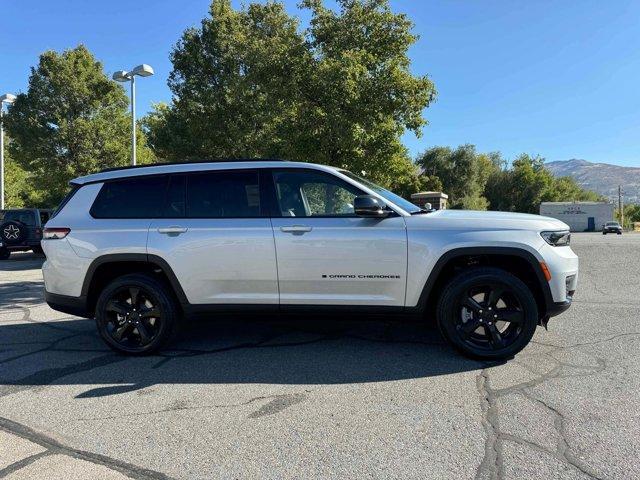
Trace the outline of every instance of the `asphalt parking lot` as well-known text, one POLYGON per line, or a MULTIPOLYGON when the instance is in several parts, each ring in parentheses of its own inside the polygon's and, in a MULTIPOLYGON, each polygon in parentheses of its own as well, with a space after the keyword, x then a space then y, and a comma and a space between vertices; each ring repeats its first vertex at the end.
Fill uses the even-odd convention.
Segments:
POLYGON ((197 322, 187 328, 172 349, 148 358, 127 358, 110 352, 97 337, 93 322, 54 312, 42 302, 41 259, 26 253, 0 263, 0 477, 15 479, 137 478, 142 479, 181 478, 475 478, 479 479, 542 478, 640 478, 640 234, 620 235, 574 234, 573 247, 581 259, 580 285, 571 310, 551 321, 548 332, 539 328, 531 345, 510 362, 494 365, 463 359, 442 343, 437 332, 415 323, 341 319, 306 319, 268 320, 227 318, 217 322, 197 322))

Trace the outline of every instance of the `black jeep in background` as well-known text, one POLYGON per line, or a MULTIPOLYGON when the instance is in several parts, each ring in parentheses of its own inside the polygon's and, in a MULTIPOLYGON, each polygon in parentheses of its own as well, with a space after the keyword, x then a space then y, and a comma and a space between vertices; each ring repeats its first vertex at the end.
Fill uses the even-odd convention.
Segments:
POLYGON ((31 250, 35 253, 42 253, 40 242, 42 238, 43 227, 50 217, 52 211, 48 209, 9 209, 5 210, 0 210, 0 260, 4 260, 8 259, 12 251, 26 251, 31 250))

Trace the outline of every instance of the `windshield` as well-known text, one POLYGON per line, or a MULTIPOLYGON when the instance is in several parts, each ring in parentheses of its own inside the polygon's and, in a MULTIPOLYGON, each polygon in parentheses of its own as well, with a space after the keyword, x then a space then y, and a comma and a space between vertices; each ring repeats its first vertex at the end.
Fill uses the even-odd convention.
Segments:
POLYGON ((609 226, 617 226, 620 224, 617 222, 607 222, 606 225, 609 226))
POLYGON ((423 212, 424 210, 394 193, 364 178, 345 170, 339 170, 340 173, 364 185, 378 194, 390 202, 400 207, 409 213, 416 213, 423 212))

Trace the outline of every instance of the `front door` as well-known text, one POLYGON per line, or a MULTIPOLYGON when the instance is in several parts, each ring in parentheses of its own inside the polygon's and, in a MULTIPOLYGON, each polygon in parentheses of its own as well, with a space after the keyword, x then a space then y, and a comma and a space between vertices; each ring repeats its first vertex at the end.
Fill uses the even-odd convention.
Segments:
POLYGON ((233 170, 229 171, 214 171, 171 176, 167 197, 162 219, 153 220, 150 225, 148 239, 148 254, 158 254, 167 261, 180 282, 189 302, 193 304, 278 304, 278 292, 275 249, 271 224, 261 205, 258 170, 233 170))
POLYGON ((383 219, 361 218, 354 215, 353 198, 366 193, 334 175, 314 169, 279 169, 273 171, 276 202, 276 212, 271 212, 276 248, 281 305, 333 305, 404 306, 407 264, 407 243, 405 223, 401 216, 392 216, 383 219))

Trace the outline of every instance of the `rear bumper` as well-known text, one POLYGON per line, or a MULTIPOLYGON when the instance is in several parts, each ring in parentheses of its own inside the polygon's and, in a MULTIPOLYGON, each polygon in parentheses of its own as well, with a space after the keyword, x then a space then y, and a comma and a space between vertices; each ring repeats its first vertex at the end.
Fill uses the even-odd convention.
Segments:
POLYGON ((65 313, 80 317, 91 318, 92 316, 87 307, 87 300, 85 296, 77 297, 69 296, 50 293, 45 290, 45 302, 53 309, 65 313))
POLYGON ((40 240, 36 240, 32 241, 28 241, 17 243, 5 244, 7 243, 0 242, 0 248, 5 248, 10 251, 16 250, 20 251, 21 250, 29 250, 35 247, 40 246, 40 240))

